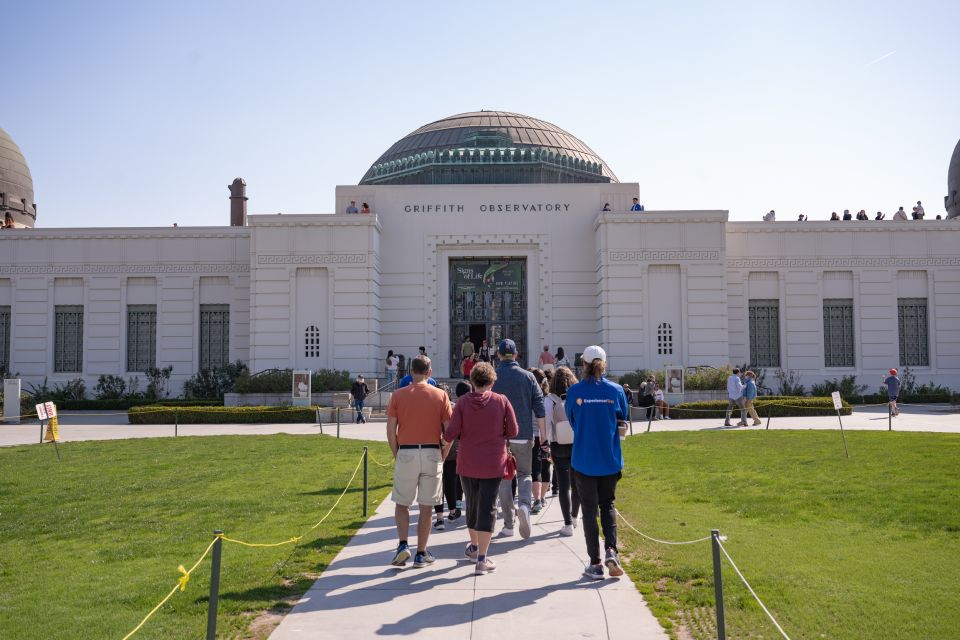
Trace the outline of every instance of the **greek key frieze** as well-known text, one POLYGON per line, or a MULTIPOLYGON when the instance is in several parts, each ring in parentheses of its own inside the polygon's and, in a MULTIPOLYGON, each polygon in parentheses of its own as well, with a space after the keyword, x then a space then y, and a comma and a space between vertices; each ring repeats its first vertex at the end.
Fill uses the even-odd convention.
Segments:
POLYGON ((941 267, 960 266, 960 256, 902 257, 848 257, 830 258, 753 258, 728 260, 727 267, 748 269, 757 268, 785 268, 789 269, 804 268, 872 267, 880 268, 897 267, 941 267))
POLYGON ((720 252, 715 250, 627 250, 625 251, 608 251, 608 259, 612 262, 633 262, 687 260, 695 260, 714 261, 720 259, 720 252))
POLYGON ((331 254, 309 255, 262 255, 257 256, 258 264, 270 265, 271 264, 301 264, 305 265, 312 264, 364 264, 367 260, 366 254, 331 254))
POLYGON ((143 264, 82 264, 7 265, 0 265, 0 273, 13 275, 18 274, 51 274, 55 275, 64 274, 98 274, 163 273, 226 273, 249 272, 249 264, 199 263, 165 263, 143 264))

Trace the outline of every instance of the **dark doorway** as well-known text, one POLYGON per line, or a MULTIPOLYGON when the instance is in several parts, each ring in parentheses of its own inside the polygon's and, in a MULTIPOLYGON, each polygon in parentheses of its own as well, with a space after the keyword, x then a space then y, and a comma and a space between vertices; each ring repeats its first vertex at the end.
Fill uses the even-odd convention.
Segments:
POLYGON ((471 324, 469 327, 469 333, 470 339, 473 344, 476 351, 479 351, 481 345, 484 339, 487 339, 487 328, 486 324, 471 324))

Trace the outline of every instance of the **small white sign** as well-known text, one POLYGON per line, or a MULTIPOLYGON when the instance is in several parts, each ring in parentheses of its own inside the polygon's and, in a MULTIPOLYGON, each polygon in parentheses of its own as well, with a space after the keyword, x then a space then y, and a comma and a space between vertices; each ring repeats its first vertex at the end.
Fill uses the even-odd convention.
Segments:
POLYGON ((36 410, 39 420, 44 421, 48 419, 48 417, 44 403, 35 405, 36 410))
POLYGON ((839 391, 834 391, 832 394, 832 398, 835 409, 839 411, 842 409, 842 403, 840 393, 839 391))
POLYGON ((311 402, 311 381, 312 383, 311 371, 307 370, 295 370, 293 373, 292 406, 310 406, 311 402))

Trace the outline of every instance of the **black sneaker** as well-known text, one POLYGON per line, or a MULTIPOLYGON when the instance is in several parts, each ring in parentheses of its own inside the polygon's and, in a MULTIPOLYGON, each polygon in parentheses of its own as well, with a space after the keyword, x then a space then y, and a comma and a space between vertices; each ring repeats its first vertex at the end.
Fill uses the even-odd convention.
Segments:
POLYGON ((622 576, 624 572, 621 565, 620 565, 617 553, 614 549, 607 549, 606 552, 605 563, 611 577, 618 577, 622 576))
POLYGON ((445 528, 445 524, 442 515, 439 515, 435 521, 433 527, 436 529, 440 530, 444 530, 445 528))
POLYGON ((588 578, 595 580, 603 580, 605 577, 603 567, 600 563, 595 565, 590 565, 583 570, 583 575, 588 578))
POLYGON ((411 556, 409 549, 407 544, 402 543, 398 545, 396 553, 390 564, 397 567, 401 567, 405 566, 407 561, 411 556))
POLYGON ((455 508, 447 515, 447 520, 454 521, 458 519, 462 516, 462 512, 459 508, 455 508))

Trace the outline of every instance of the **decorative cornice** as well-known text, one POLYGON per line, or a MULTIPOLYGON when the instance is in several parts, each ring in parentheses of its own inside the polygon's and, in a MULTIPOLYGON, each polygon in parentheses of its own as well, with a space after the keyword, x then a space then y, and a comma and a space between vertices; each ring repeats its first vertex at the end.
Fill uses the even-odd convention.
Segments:
POLYGON ((824 258, 765 258, 727 259, 727 267, 748 269, 755 268, 819 268, 858 267, 931 267, 960 266, 960 256, 932 256, 930 257, 846 257, 824 258))
POLYGON ((720 252, 716 250, 630 250, 628 251, 608 251, 608 261, 613 262, 639 262, 673 260, 693 260, 716 261, 720 260, 720 252))
POLYGON ((266 265, 275 264, 361 264, 367 263, 367 258, 366 254, 328 254, 306 255, 277 255, 261 254, 257 256, 257 263, 266 265))
POLYGON ((106 273, 123 274, 178 273, 226 273, 247 272, 251 269, 248 264, 224 263, 156 263, 152 264, 50 264, 28 265, 0 265, 0 274, 91 274, 106 273))

